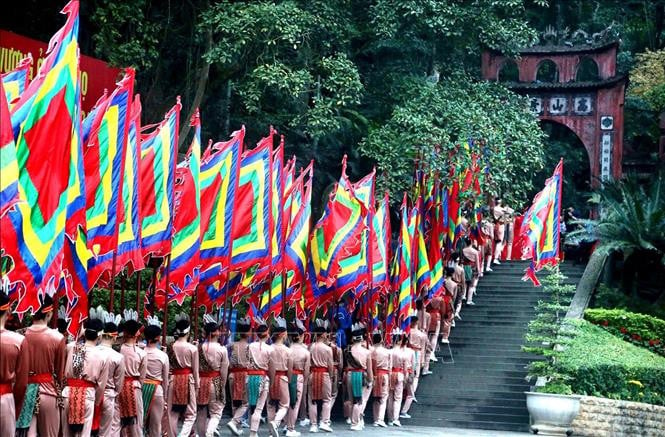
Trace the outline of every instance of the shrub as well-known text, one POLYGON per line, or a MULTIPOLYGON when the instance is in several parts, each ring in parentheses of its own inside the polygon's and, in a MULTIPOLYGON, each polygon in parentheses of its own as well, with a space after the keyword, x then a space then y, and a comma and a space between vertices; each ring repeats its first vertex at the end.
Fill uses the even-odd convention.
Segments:
POLYGON ((585 311, 585 319, 594 324, 600 326, 612 334, 636 345, 647 348, 656 353, 665 356, 665 320, 647 315, 631 312, 619 309, 610 310, 602 309, 589 309, 585 311))
POLYGON ((643 402, 665 406, 665 359, 649 351, 626 342, 584 320, 569 321, 570 328, 566 334, 569 338, 565 348, 559 356, 556 365, 559 372, 568 376, 567 382, 575 393, 609 398, 643 402))

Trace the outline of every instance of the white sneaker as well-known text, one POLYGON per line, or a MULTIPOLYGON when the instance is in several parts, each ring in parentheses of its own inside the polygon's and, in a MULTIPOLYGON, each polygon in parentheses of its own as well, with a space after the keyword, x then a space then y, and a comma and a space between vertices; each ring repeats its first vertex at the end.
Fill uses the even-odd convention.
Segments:
POLYGON ((401 413, 399 417, 402 418, 406 419, 410 419, 412 417, 407 413, 401 413))
POLYGON ((400 427, 402 426, 399 420, 395 420, 392 424, 393 426, 400 427))
POLYGON ((458 320, 462 320, 462 319, 459 313, 456 313, 454 318, 458 320))
POLYGON ((349 425, 351 425, 351 418, 349 417, 350 418, 346 418, 346 423, 349 425))
POLYGON ((393 426, 394 424, 394 422, 392 421, 390 421, 386 424, 389 426, 393 426))
POLYGON ((359 422, 358 424, 350 426, 350 430, 355 431, 362 431, 363 429, 362 424, 359 422))
POLYGON ((486 270, 486 272, 493 272, 493 269, 492 271, 491 267, 487 267, 486 270))
POLYGON ((302 419, 299 424, 302 427, 306 427, 310 425, 310 420, 307 418, 303 419, 302 419))
POLYGON ((449 340, 447 339, 442 339, 441 342, 443 344, 449 344, 449 340))
POLYGON ((321 423, 319 426, 319 430, 321 430, 329 433, 333 432, 333 430, 328 423, 321 423))
POLYGON ((372 424, 376 427, 383 427, 385 428, 387 426, 385 422, 383 421, 377 421, 372 424))
POLYGON ((248 428, 250 427, 248 422, 246 422, 248 421, 243 419, 241 422, 242 429, 243 428, 248 428))
POLYGON ((422 376, 426 376, 431 374, 434 372, 427 370, 429 371, 424 371, 422 372, 422 376))
POLYGON ((500 265, 501 264, 499 260, 497 259, 493 261, 493 264, 498 265, 500 265))
POLYGON ((317 425, 311 425, 309 431, 311 433, 318 433, 318 429, 317 425))
POLYGON ((243 433, 243 431, 237 427, 233 420, 232 420, 227 423, 227 427, 229 428, 233 435, 238 436, 242 435, 243 433))
POLYGON ((278 426, 276 422, 272 421, 271 420, 268 424, 269 430, 272 437, 279 437, 279 435, 278 426))
POLYGON ((438 360, 433 354, 432 356, 431 354, 430 361, 434 362, 438 362, 438 360))
POLYGON ((454 318, 451 324, 451 328, 455 328, 456 324, 454 318))
POLYGON ((473 306, 476 304, 472 301, 468 301, 467 304, 469 306, 473 306))
POLYGON ((301 435, 301 433, 295 430, 287 430, 286 435, 286 437, 300 437, 301 435))

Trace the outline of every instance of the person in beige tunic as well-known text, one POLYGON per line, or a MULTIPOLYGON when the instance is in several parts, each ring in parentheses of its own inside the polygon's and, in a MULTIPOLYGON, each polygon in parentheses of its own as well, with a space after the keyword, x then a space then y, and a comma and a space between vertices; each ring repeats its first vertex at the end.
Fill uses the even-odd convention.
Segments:
POLYGON ((464 268, 460 264, 460 254, 456 252, 451 255, 451 259, 446 266, 454 269, 452 279, 458 284, 457 293, 454 300, 455 318, 461 319, 461 311, 463 302, 466 298, 466 281, 464 268))
POLYGON ((270 432, 273 437, 279 437, 279 427, 288 412, 290 400, 289 383, 292 373, 293 365, 290 349, 284 344, 287 334, 286 320, 278 316, 276 316, 272 332, 272 349, 269 355, 269 376, 271 383, 269 393, 269 400, 267 408, 267 415, 270 432))
POLYGON ((393 330, 391 337, 392 342, 391 355, 392 364, 390 384, 390 392, 387 403, 387 409, 388 425, 393 426, 402 427, 399 420, 405 386, 406 377, 412 372, 414 353, 407 346, 409 337, 398 328, 393 330))
POLYGON ((491 268, 493 256, 494 228, 493 224, 487 219, 483 219, 481 222, 480 229, 484 243, 481 248, 481 253, 482 263, 484 267, 483 270, 485 272, 490 272, 494 271, 491 268))
POLYGON ((464 266, 467 288, 466 305, 475 305, 473 300, 478 282, 479 272, 481 268, 479 251, 473 245, 474 243, 469 239, 465 239, 465 246, 462 250, 462 258, 464 266))
POLYGON ((249 344, 249 352, 251 365, 247 373, 247 391, 248 403, 250 410, 250 437, 257 436, 263 410, 265 407, 268 397, 270 385, 270 380, 268 374, 270 366, 270 357, 273 350, 273 346, 266 344, 269 337, 268 327, 266 321, 259 317, 255 317, 254 321, 256 326, 255 332, 259 340, 249 344))
POLYGON ((427 332, 430 345, 432 351, 429 359, 434 362, 438 361, 435 355, 437 342, 440 336, 442 324, 443 299, 439 294, 431 299, 428 305, 428 312, 430 320, 429 324, 427 327, 427 332))
POLYGON ((371 360, 374 367, 373 370, 374 377, 373 390, 372 394, 374 398, 373 407, 374 426, 381 427, 386 427, 385 416, 390 386, 390 379, 392 367, 392 352, 383 345, 383 334, 379 331, 375 331, 372 336, 373 349, 371 355, 371 360))
POLYGON ((329 321, 316 318, 314 331, 316 335, 316 339, 310 348, 310 358, 311 362, 310 371, 310 378, 308 382, 309 400, 310 432, 316 432, 320 429, 327 432, 333 432, 330 423, 330 417, 332 406, 332 385, 333 375, 335 371, 334 365, 332 348, 327 344, 329 333, 329 321), (320 415, 317 414, 318 407, 320 407, 320 415))
POLYGON ((453 279, 454 271, 455 270, 449 267, 445 269, 444 278, 444 297, 441 305, 443 317, 442 315, 443 326, 441 338, 441 343, 449 343, 449 338, 450 332, 454 318, 455 311, 453 307, 453 303, 456 295, 458 292, 458 285, 453 279))
POLYGON ((122 430, 121 435, 128 437, 143 437, 143 427, 144 415, 142 397, 142 386, 145 379, 147 365, 146 352, 137 345, 137 336, 141 326, 138 322, 138 313, 133 310, 125 310, 124 314, 123 337, 124 342, 121 346, 119 353, 123 355, 125 366, 125 378, 117 400, 119 405, 122 430))
POLYGON ((84 322, 85 329, 84 333, 85 343, 69 343, 65 369, 65 387, 62 393, 64 404, 61 429, 64 437, 75 436, 90 437, 95 406, 101 404, 108 376, 108 367, 104 352, 97 348, 97 340, 99 335, 103 330, 103 322, 96 318, 90 318, 84 322))
POLYGON ((371 354, 370 350, 363 345, 366 328, 363 323, 357 322, 352 327, 352 342, 345 352, 345 358, 347 373, 347 379, 346 384, 349 398, 353 400, 353 406, 351 418, 351 425, 350 429, 354 431, 360 431, 364 429, 364 421, 363 416, 366 405, 372 391, 373 379, 373 374, 371 354))
POLYGON ((144 414, 144 427, 149 437, 160 437, 163 435, 162 426, 167 405, 166 399, 168 391, 169 375, 169 360, 168 355, 159 348, 159 344, 162 331, 162 326, 160 321, 156 317, 148 316, 147 325, 144 332, 146 343, 145 354, 146 352, 146 371, 145 378, 143 382, 143 404, 148 406, 144 414))
POLYGON ((170 374, 168 389, 168 405, 170 432, 171 436, 189 437, 197 418, 196 394, 199 387, 199 359, 197 347, 188 342, 190 323, 186 314, 177 315, 174 333, 175 340, 168 350, 170 374), (178 434, 178 424, 182 419, 182 426, 178 434))
POLYGON ((287 426, 286 437, 300 437, 300 432, 296 431, 295 427, 303 397, 304 388, 309 378, 310 368, 310 352, 303 343, 303 336, 305 331, 305 327, 300 320, 296 319, 291 329, 290 340, 291 338, 291 347, 292 375, 290 381, 290 407, 287 415, 286 426, 287 426), (295 385, 295 400, 293 397, 294 392, 293 387, 295 385))
POLYGON ((46 294, 41 307, 33 316, 33 324, 26 330, 23 344, 28 358, 28 384, 21 411, 16 424, 18 433, 24 433, 27 428, 28 437, 58 437, 61 425, 60 410, 58 403, 58 398, 61 394, 57 386, 63 379, 67 351, 65 337, 56 330, 47 327, 53 315, 53 299, 46 294))
POLYGON ((101 334, 101 339, 100 343, 97 347, 106 360, 106 365, 108 369, 108 376, 101 405, 99 435, 103 436, 116 437, 120 435, 121 430, 119 409, 117 403, 117 397, 124 383, 125 369, 123 356, 112 348, 117 337, 118 331, 118 326, 121 320, 121 316, 109 313, 99 306, 96 311, 104 322, 104 328, 101 334))
POLYGON ((227 349, 219 343, 220 331, 220 326, 212 316, 205 314, 204 321, 205 340, 199 346, 199 374, 200 386, 197 399, 198 408, 197 431, 199 437, 215 437, 225 404, 225 387, 228 374, 229 361, 227 349))
POLYGON ((429 346, 426 335, 417 328, 417 316, 412 316, 410 322, 409 347, 413 352, 414 356, 413 367, 413 378, 409 386, 400 417, 405 418, 409 418, 408 412, 413 401, 414 401, 417 388, 419 383, 420 371, 422 364, 422 355, 429 346))
POLYGON ((238 436, 242 434, 241 426, 243 418, 248 408, 248 403, 246 387, 246 378, 248 370, 252 365, 249 350, 249 345, 248 340, 251 323, 249 318, 242 318, 237 321, 236 328, 239 340, 232 344, 229 360, 229 383, 232 402, 232 409, 233 415, 232 420, 227 423, 227 426, 234 435, 238 436))
POLYGON ((505 233, 506 211, 502 204, 503 203, 501 198, 497 197, 495 200, 495 204, 492 210, 492 215, 494 222, 494 235, 495 247, 493 259, 494 264, 500 264, 500 258, 504 245, 505 233))
POLYGON ((2 416, 0 422, 0 436, 13 436, 16 431, 16 413, 20 412, 28 378, 28 359, 24 344, 24 336, 4 329, 10 309, 10 301, 5 289, 9 288, 0 284, 0 412, 2 416))
MULTIPOLYGON (((427 336, 428 331, 431 319, 431 315, 424 309, 424 304, 423 299, 420 298, 416 300, 416 314, 418 318, 418 329, 427 336)), ((421 375, 425 376, 433 373, 429 370, 430 363, 430 359, 433 354, 435 349, 429 346, 429 339, 428 341, 428 346, 424 348, 421 356, 422 370, 421 375)))

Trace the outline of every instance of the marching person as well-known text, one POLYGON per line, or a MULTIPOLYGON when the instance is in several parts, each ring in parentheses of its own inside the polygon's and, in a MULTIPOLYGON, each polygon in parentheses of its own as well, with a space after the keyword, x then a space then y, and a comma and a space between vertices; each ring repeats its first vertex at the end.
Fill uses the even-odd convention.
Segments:
POLYGON ((333 350, 327 343, 328 337, 329 321, 316 318, 314 331, 316 335, 316 339, 310 348, 310 358, 311 362, 310 371, 310 378, 308 382, 309 400, 310 432, 315 433, 320 429, 326 432, 333 432, 330 423, 330 415, 332 407, 332 387, 333 375, 335 371, 333 357, 333 350), (320 407, 320 416, 316 411, 320 407))
POLYGON ((353 405, 350 430, 359 431, 364 429, 364 421, 363 417, 366 404, 372 391, 373 372, 372 371, 372 361, 369 349, 363 344, 366 327, 362 322, 357 322, 352 325, 352 338, 351 345, 345 350, 345 358, 347 373, 347 379, 346 383, 349 397, 353 400, 353 405))
POLYGON ((18 435, 25 435, 45 437, 58 437, 61 423, 59 398, 61 394, 57 385, 63 380, 64 371, 67 354, 65 337, 56 330, 48 328, 54 310, 52 297, 46 294, 39 309, 33 316, 33 324, 26 330, 23 344, 28 358, 28 383, 23 401, 22 408, 16 424, 18 435))
POLYGON ((439 295, 433 296, 428 306, 428 313, 430 317, 430 321, 427 330, 430 347, 432 351, 430 355, 430 361, 437 362, 438 360, 435 355, 437 343, 441 330, 443 307, 444 299, 439 295))
MULTIPOLYGON (((344 369, 343 354, 341 347, 337 341, 335 335, 336 329, 332 323, 328 322, 327 328, 328 334, 325 341, 332 351, 334 371, 332 376, 331 385, 331 392, 330 401, 331 409, 335 403, 340 391, 342 377, 344 369)), ((331 428, 331 422, 329 418, 325 423, 325 427, 320 429, 326 431, 327 428, 331 428)), ((350 423, 351 408, 349 408, 348 418, 350 423)))
POLYGON ((10 310, 10 300, 7 293, 8 285, 7 281, 0 281, 0 411, 2 415, 0 422, 0 436, 13 436, 16 431, 16 413, 20 412, 28 378, 28 358, 23 335, 4 329, 10 310))
POLYGON ((248 341, 251 322, 249 318, 241 318, 237 321, 236 328, 239 339, 231 345, 231 350, 229 360, 230 367, 228 377, 232 402, 232 419, 226 424, 234 435, 238 436, 242 434, 242 421, 244 416, 248 409, 246 382, 247 372, 251 365, 251 361, 248 341))
POLYGON ((92 311, 89 318, 84 322, 84 343, 69 343, 68 348, 65 370, 66 385, 62 393, 64 404, 62 419, 62 433, 64 437, 75 436, 90 437, 95 406, 101 404, 108 376, 108 362, 103 351, 97 347, 97 340, 103 329, 103 323, 96 312, 92 311))
POLYGON ((198 408, 197 431, 199 437, 215 437, 225 404, 225 387, 228 374, 229 361, 227 349, 219 343, 220 331, 220 326, 211 315, 206 314, 202 317, 204 322, 205 340, 198 346, 199 358, 199 376, 200 386, 197 399, 198 408))
POLYGON ((412 378, 410 377, 410 383, 407 389, 407 395, 405 399, 400 418, 411 418, 408 414, 411 404, 416 400, 415 396, 419 382, 423 350, 429 348, 429 344, 424 333, 417 328, 418 320, 417 316, 411 316, 410 321, 410 333, 408 334, 409 340, 408 344, 413 354, 412 374, 412 378))
POLYGON ((400 419, 400 412, 402 405, 403 394, 405 390, 406 378, 412 371, 414 355, 412 350, 407 347, 408 341, 408 337, 400 328, 395 328, 392 332, 391 338, 392 342, 391 354, 392 364, 390 387, 390 393, 388 399, 388 415, 389 421, 388 425, 393 426, 401 427, 400 419))
POLYGON ((189 437, 195 423, 197 415, 196 398, 196 393, 199 387, 199 357, 197 347, 189 343, 190 323, 187 314, 181 313, 176 318, 174 333, 175 340, 168 349, 170 375, 168 387, 168 395, 170 435, 184 437, 189 437), (182 424, 180 432, 178 434, 178 423, 182 417, 182 424))
POLYGON ((458 285, 457 291, 458 290, 454 300, 455 318, 461 319, 460 314, 463 302, 466 300, 466 283, 465 270, 460 264, 460 254, 456 252, 451 255, 451 261, 448 263, 448 267, 454 268, 452 278, 458 285))
POLYGON ((505 219, 506 223, 505 236, 506 260, 512 260, 512 250, 514 241, 515 227, 515 213, 514 209, 510 208, 509 206, 505 206, 505 219))
POLYGON ((487 218, 483 218, 480 225, 480 231, 482 235, 483 244, 481 250, 481 254, 482 259, 481 263, 484 269, 484 272, 490 272, 494 271, 491 268, 493 256, 494 227, 494 226, 487 218))
POLYGON ((293 363, 290 350, 284 343, 287 333, 286 320, 277 315, 273 329, 273 341, 272 348, 269 354, 269 377, 271 382, 269 395, 270 399, 268 406, 268 422, 271 433, 273 437, 279 437, 279 427, 289 410, 290 399, 289 384, 292 375, 293 363))
POLYGON ((310 368, 310 352, 303 343, 303 335, 305 331, 305 327, 300 320, 295 319, 290 337, 291 341, 291 349, 292 373, 289 385, 290 399, 290 405, 286 422, 287 428, 286 437, 299 437, 300 433, 294 429, 295 427, 301 403, 303 398, 304 389, 309 378, 310 368))
POLYGON ((142 431, 144 414, 143 408, 142 387, 146 373, 146 352, 137 345, 137 337, 141 326, 138 321, 138 314, 135 310, 127 309, 124 312, 123 338, 124 342, 121 346, 119 352, 123 355, 125 367, 125 376, 121 391, 117 398, 120 412, 120 419, 122 428, 122 434, 127 437, 140 437, 144 435, 142 431))
MULTIPOLYGON (((105 358, 106 362, 108 378, 106 384, 101 405, 99 421, 99 436, 106 436, 115 437, 119 436, 121 431, 119 409, 117 405, 117 397, 123 385, 125 376, 125 368, 123 356, 113 348, 113 346, 118 334, 118 326, 122 320, 120 315, 115 315, 106 311, 101 306, 96 309, 96 314, 104 323, 100 344, 97 347, 105 358)), ((90 317, 93 317, 93 308, 90 317)))
POLYGON ((168 393, 169 373, 169 359, 167 354, 160 349, 159 344, 162 331, 162 324, 156 317, 148 316, 144 333, 146 344, 145 352, 146 354, 146 371, 142 389, 142 402, 144 413, 144 420, 142 425, 146 430, 146 434, 150 437, 162 437, 162 432, 164 415, 167 405, 166 397, 168 393))
POLYGON ((250 418, 250 437, 256 437, 258 432, 263 410, 267 401, 270 384, 270 380, 268 374, 270 363, 270 357, 273 347, 266 342, 269 338, 268 327, 264 319, 260 317, 255 317, 254 320, 256 326, 254 330, 259 340, 249 344, 248 348, 250 361, 250 366, 247 371, 247 386, 246 390, 249 410, 251 415, 250 418))
POLYGON ((494 220, 494 235, 495 247, 493 261, 494 264, 500 264, 500 259, 504 244, 505 233, 506 211, 502 204, 502 199, 499 197, 495 197, 495 204, 492 210, 492 216, 494 220))
POLYGON ((390 378, 392 367, 392 352, 383 345, 383 334, 379 331, 375 331, 372 336, 373 349, 371 355, 371 360, 374 367, 373 372, 374 377, 372 394, 374 398, 373 407, 374 426, 381 427, 386 427, 385 416, 390 385, 390 378))
POLYGON ((478 282, 480 267, 479 251, 473 246, 473 242, 469 239, 464 239, 464 247, 462 250, 462 256, 464 267, 467 292, 466 301, 466 305, 475 305, 473 300, 478 282))
POLYGON ((453 304, 456 294, 458 293, 457 284, 452 278, 454 273, 454 269, 448 267, 445 269, 444 280, 444 297, 441 305, 443 324, 441 343, 445 344, 449 343, 449 338, 450 332, 454 318, 454 311, 453 304))
POLYGON ((433 355, 434 349, 430 346, 427 332, 429 328, 431 317, 430 313, 426 312, 424 309, 424 305, 423 300, 420 298, 416 300, 417 317, 419 321, 417 326, 420 331, 426 340, 420 359, 422 369, 421 376, 427 376, 433 373, 429 370, 430 362, 430 356, 433 355))

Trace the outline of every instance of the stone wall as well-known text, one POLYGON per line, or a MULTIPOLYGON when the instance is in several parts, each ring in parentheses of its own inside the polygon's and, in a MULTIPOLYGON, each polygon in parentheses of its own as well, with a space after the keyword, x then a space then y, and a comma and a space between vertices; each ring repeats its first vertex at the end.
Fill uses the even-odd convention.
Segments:
POLYGON ((580 402, 580 412, 573 424, 573 435, 577 436, 598 437, 604 437, 629 436, 633 437, 644 436, 660 437, 665 436, 665 407, 642 403, 583 396, 580 402))

